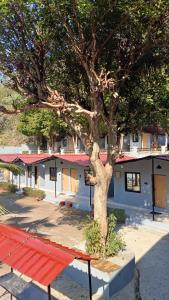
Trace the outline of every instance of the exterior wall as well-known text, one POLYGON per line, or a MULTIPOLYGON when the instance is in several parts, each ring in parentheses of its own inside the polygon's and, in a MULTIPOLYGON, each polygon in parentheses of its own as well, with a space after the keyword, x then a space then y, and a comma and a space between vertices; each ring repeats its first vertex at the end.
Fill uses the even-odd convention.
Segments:
POLYGON ((131 133, 130 138, 130 150, 134 150, 135 148, 140 149, 142 145, 141 135, 139 135, 139 139, 138 142, 133 142, 133 136, 131 133))
MULTIPOLYGON (((62 168, 66 168, 70 169, 73 168, 77 169, 78 173, 78 193, 77 191, 76 195, 89 197, 90 193, 90 187, 85 185, 84 178, 84 167, 80 166, 76 164, 70 163, 60 159, 56 159, 57 176, 56 187, 56 193, 59 194, 63 192, 62 187, 62 168)), ((55 167, 55 161, 53 160, 47 161, 49 162, 44 163, 45 167, 45 179, 43 188, 46 192, 51 191, 55 192, 55 181, 51 181, 50 179, 50 175, 49 173, 50 167, 55 167)), ((70 180, 70 176, 69 179, 69 188, 67 193, 65 194, 72 195, 76 193, 71 192, 70 180)))
MULTIPOLYGON (((121 164, 115 166, 114 185, 114 196, 113 201, 120 203, 137 207, 148 208, 152 209, 152 163, 151 159, 147 160, 143 160, 121 164), (125 189, 125 172, 139 172, 141 176, 141 193, 126 191, 125 189)), ((154 174, 159 175, 167 175, 167 196, 168 210, 169 208, 169 161, 165 161, 154 159, 154 174), (160 164, 161 169, 156 168, 160 164)))
POLYGON ((0 149, 0 154, 16 154, 25 152, 30 153, 37 153, 38 149, 37 145, 33 144, 23 144, 19 146, 1 146, 0 149))
MULTIPOLYGON (((139 134, 139 138, 138 142, 133 142, 133 136, 131 133, 130 138, 130 150, 133 151, 134 149, 138 149, 139 150, 143 148, 142 135, 143 134, 139 134)), ((151 134, 147 134, 146 132, 147 138, 147 147, 145 148, 150 149, 151 147, 151 134)))
POLYGON ((115 166, 114 187, 114 201, 125 204, 130 205, 141 207, 151 207, 152 205, 152 198, 151 187, 152 189, 151 180, 151 160, 143 160, 141 161, 140 161, 129 163, 120 164, 115 166), (141 176, 141 193, 125 191, 125 172, 140 172, 141 176), (120 172, 121 173, 116 173, 116 172, 120 172))
MULTIPOLYGON (((89 198, 90 196, 90 186, 85 185, 84 176, 84 171, 85 167, 77 165, 72 163, 72 164, 61 159, 57 159, 55 160, 51 160, 37 164, 32 166, 32 177, 30 178, 28 177, 27 166, 23 165, 22 166, 23 170, 23 174, 21 175, 20 176, 20 187, 28 187, 37 188, 45 191, 46 195, 46 199, 52 200, 51 199, 55 200, 55 185, 56 185, 56 195, 58 195, 62 193, 63 192, 62 187, 62 168, 68 168, 69 170, 72 168, 77 169, 78 173, 78 189, 77 193, 72 193, 71 190, 71 181, 69 176, 69 187, 68 191, 63 194, 70 195, 75 195, 81 197, 89 198), (50 180, 50 167, 55 167, 55 163, 56 163, 57 173, 57 179, 55 184, 55 182, 50 180), (37 166, 38 170, 38 181, 36 186, 35 184, 35 166, 37 166)), ((19 176, 13 176, 13 183, 17 185, 19 188, 19 176)), ((91 194, 93 197, 93 187, 91 187, 91 194)), ((11 177, 11 182, 12 180, 12 175, 11 177)))

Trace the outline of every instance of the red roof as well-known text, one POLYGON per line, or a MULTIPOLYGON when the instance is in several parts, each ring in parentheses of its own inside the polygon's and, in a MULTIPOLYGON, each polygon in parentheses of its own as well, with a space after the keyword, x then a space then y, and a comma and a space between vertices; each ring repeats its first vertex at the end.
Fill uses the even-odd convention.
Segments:
MULTIPOLYGON (((21 161, 26 164, 29 165, 37 163, 48 160, 57 158, 73 163, 83 166, 88 166, 90 164, 89 160, 89 156, 85 154, 52 154, 54 155, 46 154, 0 154, 0 160, 4 162, 10 163, 14 163, 18 161, 21 161)), ((134 157, 124 156, 122 156, 116 160, 117 163, 131 160, 135 159, 134 157)), ((100 157, 104 164, 105 162, 106 164, 107 155, 105 154, 101 154, 100 157)))
POLYGON ((11 163, 17 158, 18 154, 0 154, 0 160, 6 163, 11 163))
POLYGON ((86 254, 80 252, 42 238, 20 229, 8 225, 0 224, 0 260, 13 268, 17 270, 21 273, 46 286, 47 286, 69 265, 75 258, 87 260, 91 260, 92 258, 86 254))
MULTIPOLYGON (((88 155, 84 154, 55 154, 56 157, 69 162, 79 164, 77 165, 88 166, 90 164, 89 157, 88 155)), ((134 157, 124 156, 120 157, 116 160, 116 163, 124 162, 125 161, 129 161, 135 159, 134 157)), ((107 154, 103 154, 103 152, 100 156, 101 159, 103 163, 106 163, 107 158, 107 154)))
POLYGON ((16 159, 17 160, 19 160, 26 164, 30 165, 36 163, 46 160, 51 159, 53 156, 49 154, 19 154, 16 159))

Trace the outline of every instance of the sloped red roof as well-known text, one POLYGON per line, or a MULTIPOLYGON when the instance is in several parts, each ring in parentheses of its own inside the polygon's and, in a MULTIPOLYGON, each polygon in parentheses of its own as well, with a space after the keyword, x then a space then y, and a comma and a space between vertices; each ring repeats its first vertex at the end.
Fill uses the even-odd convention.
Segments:
MULTIPOLYGON (((75 163, 79 165, 86 166, 87 166, 91 163, 89 161, 89 156, 85 154, 55 154, 56 157, 69 162, 71 163, 75 163)), ((120 157, 116 160, 116 163, 124 162, 125 161, 129 161, 135 159, 134 157, 124 156, 120 157)), ((107 154, 102 153, 100 156, 101 159, 103 163, 106 163, 107 158, 107 154)))
POLYGON ((93 259, 88 255, 53 242, 46 240, 31 233, 25 231, 18 228, 3 224, 0 224, 0 260, 15 269, 19 271, 19 272, 44 285, 47 286, 70 264, 75 258, 87 260, 93 259))
POLYGON ((6 163, 11 163, 17 158, 18 154, 0 154, 0 161, 2 161, 6 163))
POLYGON ((36 163, 46 160, 54 158, 55 157, 49 154, 45 154, 45 153, 43 154, 19 154, 16 159, 16 161, 19 160, 26 164, 30 165, 36 163))
MULTIPOLYGON (((85 154, 51 154, 53 155, 47 154, 0 154, 0 161, 6 162, 9 163, 14 163, 20 161, 28 165, 29 165, 33 164, 52 159, 58 158, 64 160, 68 162, 77 164, 85 167, 89 165, 89 156, 85 154)), ((125 161, 127 161, 135 159, 134 157, 124 156, 122 156, 116 160, 117 163, 125 161)), ((100 156, 100 157, 104 164, 105 163, 107 158, 107 155, 102 153, 100 156)))

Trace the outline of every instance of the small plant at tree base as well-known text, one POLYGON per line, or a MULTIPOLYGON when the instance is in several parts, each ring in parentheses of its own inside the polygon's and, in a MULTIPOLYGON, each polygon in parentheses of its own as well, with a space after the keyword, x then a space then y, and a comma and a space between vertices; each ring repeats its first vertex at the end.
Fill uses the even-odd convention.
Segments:
POLYGON ((92 254, 100 254, 102 255, 104 250, 103 246, 100 241, 101 241, 101 236, 100 227, 97 221, 96 220, 92 220, 92 222, 86 226, 85 230, 86 244, 86 249, 87 253, 92 254))
POLYGON ((117 221, 116 217, 112 214, 108 217, 108 233, 105 245, 104 246, 101 242, 101 234, 100 227, 97 221, 98 220, 92 220, 92 222, 86 226, 85 230, 86 246, 86 250, 89 254, 94 255, 105 256, 107 257, 116 255, 120 250, 124 249, 125 245, 125 244, 119 234, 115 231, 116 227, 117 221))

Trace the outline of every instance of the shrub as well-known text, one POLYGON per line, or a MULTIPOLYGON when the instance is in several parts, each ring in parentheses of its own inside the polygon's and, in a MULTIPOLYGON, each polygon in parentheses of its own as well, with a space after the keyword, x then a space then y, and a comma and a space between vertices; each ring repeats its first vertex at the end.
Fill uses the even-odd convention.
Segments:
POLYGON ((0 188, 1 188, 11 193, 15 193, 17 189, 17 186, 8 182, 0 182, 0 188))
POLYGON ((104 249, 100 241, 101 241, 101 237, 100 228, 98 222, 95 220, 94 219, 91 223, 86 226, 85 231, 86 245, 86 249, 87 253, 92 254, 102 254, 104 249))
POLYGON ((17 189, 17 185, 12 184, 8 184, 7 191, 11 193, 15 193, 17 189))
POLYGON ((108 232, 105 250, 106 256, 113 256, 117 254, 118 252, 124 248, 125 244, 120 235, 115 231, 117 222, 117 219, 115 215, 113 214, 111 214, 108 218, 108 232))
POLYGON ((37 189, 34 189, 30 187, 25 187, 24 189, 23 187, 23 192, 25 196, 28 196, 37 198, 39 200, 43 200, 45 197, 45 192, 41 190, 37 189))
POLYGON ((113 208, 108 208, 108 214, 109 216, 113 213, 117 220, 117 223, 125 223, 126 215, 125 216, 125 211, 126 210, 117 208, 111 209, 113 208))
POLYGON ((3 190, 7 190, 8 186, 9 183, 7 182, 0 182, 0 188, 5 189, 3 190))
POLYGON ((108 233, 106 241, 106 243, 104 246, 101 242, 101 236, 100 227, 97 221, 93 219, 91 223, 86 226, 85 230, 86 246, 86 252, 92 255, 107 256, 113 256, 117 254, 118 252, 124 248, 125 244, 120 236, 116 231, 115 229, 116 229, 117 220, 113 213, 108 218, 108 233))

